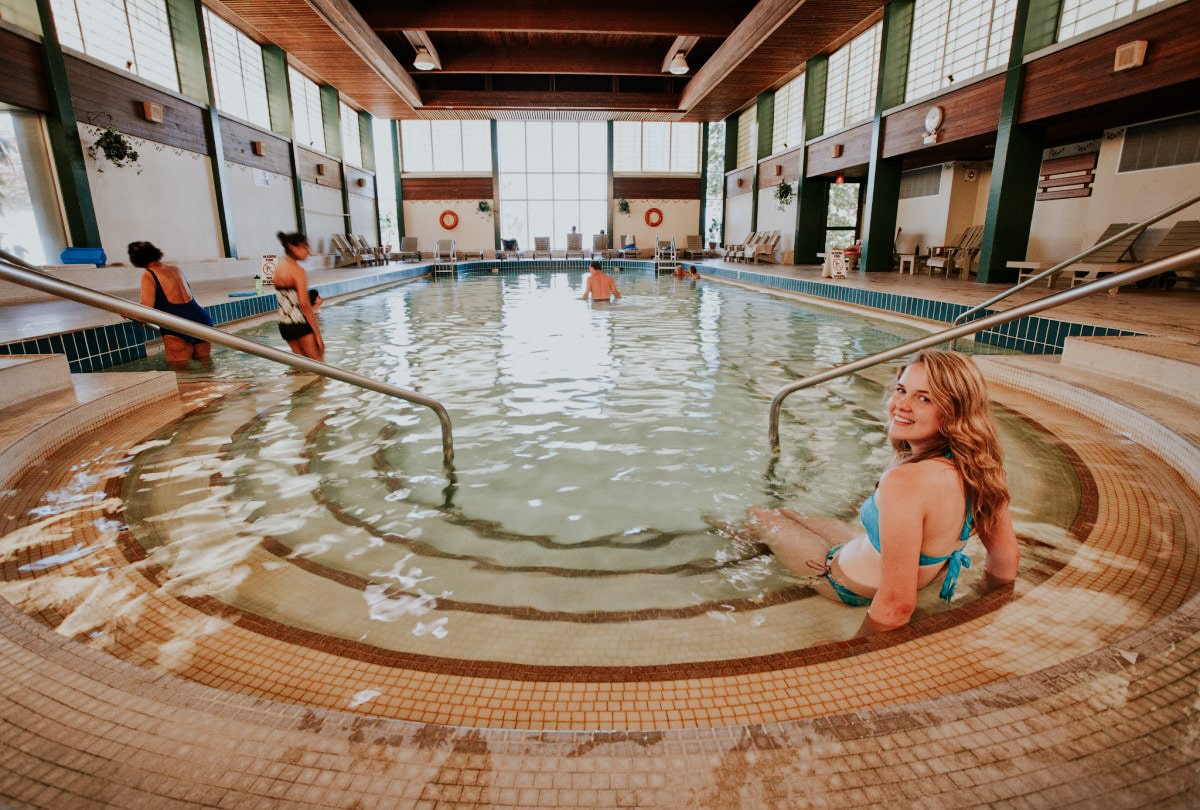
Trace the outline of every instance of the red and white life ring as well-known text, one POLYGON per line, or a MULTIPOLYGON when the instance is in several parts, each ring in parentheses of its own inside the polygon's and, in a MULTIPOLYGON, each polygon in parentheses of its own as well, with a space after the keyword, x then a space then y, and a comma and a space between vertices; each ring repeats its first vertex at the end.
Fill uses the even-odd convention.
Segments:
POLYGON ((452 230, 458 226, 459 218, 454 210, 446 209, 439 215, 439 222, 442 228, 446 230, 452 230))
POLYGON ((645 221, 648 226, 656 228, 662 224, 664 218, 663 213, 659 208, 651 208, 646 211, 644 217, 645 221))

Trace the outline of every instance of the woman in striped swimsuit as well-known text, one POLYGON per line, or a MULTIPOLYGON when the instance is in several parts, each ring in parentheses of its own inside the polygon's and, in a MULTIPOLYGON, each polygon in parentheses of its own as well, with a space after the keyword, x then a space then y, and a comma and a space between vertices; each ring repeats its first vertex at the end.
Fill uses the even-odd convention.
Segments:
POLYGON ((304 233, 277 233, 285 252, 285 257, 274 271, 273 278, 278 304, 280 334, 294 353, 319 361, 323 361, 325 348, 315 313, 310 302, 306 272, 299 263, 310 256, 309 246, 304 233))

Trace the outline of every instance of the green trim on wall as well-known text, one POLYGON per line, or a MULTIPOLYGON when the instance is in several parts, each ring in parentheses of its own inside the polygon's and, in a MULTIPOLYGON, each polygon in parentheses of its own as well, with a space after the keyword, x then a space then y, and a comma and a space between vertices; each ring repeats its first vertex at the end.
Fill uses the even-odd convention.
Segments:
POLYGON ((726 174, 737 169, 738 125, 738 118, 737 114, 733 114, 725 119, 725 141, 724 166, 726 174))
POLYGON ((403 201, 402 166, 402 158, 400 138, 399 133, 400 125, 398 121, 393 120, 389 122, 390 145, 392 150, 394 190, 396 207, 396 225, 398 238, 403 238, 406 234, 403 201))
POLYGON ((183 94, 202 100, 205 135, 209 150, 209 157, 223 256, 237 258, 236 242, 231 223, 232 202, 226 177, 223 143, 219 114, 211 100, 215 98, 213 78, 208 56, 206 33, 203 23, 203 6, 199 0, 168 0, 168 13, 183 94))
POLYGON ((358 111, 360 149, 362 157, 362 168, 373 172, 377 171, 373 129, 373 116, 366 112, 358 111))
POLYGON ((879 107, 885 110, 904 103, 906 99, 906 86, 910 60, 915 0, 892 0, 887 7, 884 24, 886 36, 884 40, 887 44, 881 48, 881 61, 889 66, 887 71, 881 70, 879 84, 879 107))
POLYGON ((806 65, 805 97, 804 102, 804 125, 806 142, 821 136, 824 132, 828 74, 828 56, 818 56, 808 61, 806 65))
POLYGON ((79 247, 101 247, 101 239, 85 163, 84 154, 72 101, 65 65, 49 0, 37 0, 37 8, 42 29, 42 60, 50 101, 46 122, 66 218, 68 244, 79 247))
POLYGON ((911 5, 905 0, 885 6, 881 35, 880 62, 876 79, 878 91, 872 127, 869 168, 860 228, 863 248, 860 265, 865 272, 887 272, 892 270, 902 165, 900 158, 885 159, 882 155, 883 143, 883 113, 886 103, 882 89, 889 74, 896 69, 890 60, 900 54, 907 68, 907 44, 911 37, 911 5), (899 36, 904 42, 904 48, 892 45, 897 17, 899 21, 899 36))
POLYGON ((290 139, 293 135, 293 127, 289 89, 289 78, 287 68, 286 53, 276 45, 267 45, 262 47, 264 73, 267 93, 267 99, 272 131, 290 139))
POLYGON ((180 91, 183 95, 206 105, 212 104, 215 97, 212 89, 202 12, 198 3, 193 0, 166 0, 166 8, 180 85, 180 91))
POLYGON ((340 96, 336 88, 331 85, 319 85, 322 124, 325 143, 325 153, 338 158, 344 157, 340 124, 340 96))
POLYGON ((701 140, 700 157, 701 172, 700 179, 700 202, 698 216, 698 226, 702 244, 707 242, 707 229, 705 224, 707 201, 709 132, 709 124, 705 121, 701 126, 700 136, 701 140))
POLYGON ((615 204, 614 195, 614 150, 615 146, 614 125, 610 119, 606 126, 607 156, 606 167, 607 197, 608 201, 607 210, 607 232, 611 244, 616 247, 614 232, 614 208, 615 204))
MULTIPOLYGON (((1058 40, 1058 33, 1062 9, 1062 0, 1030 0, 1022 45, 1019 51, 1016 47, 1010 51, 1010 67, 1013 54, 1021 57, 1045 47, 1055 44, 1058 40)), ((1014 25, 1014 38, 1017 32, 1014 25)))
POLYGON ((756 117, 758 134, 756 148, 756 161, 766 157, 773 152, 773 136, 775 91, 767 91, 759 96, 756 102, 756 117))
MULTIPOLYGON (((490 133, 492 168, 493 195, 494 199, 493 212, 494 248, 499 251, 501 244, 500 203, 498 192, 500 186, 498 150, 498 122, 493 119, 490 123, 490 133)), ((610 144, 611 142, 611 124, 610 126, 610 144)))

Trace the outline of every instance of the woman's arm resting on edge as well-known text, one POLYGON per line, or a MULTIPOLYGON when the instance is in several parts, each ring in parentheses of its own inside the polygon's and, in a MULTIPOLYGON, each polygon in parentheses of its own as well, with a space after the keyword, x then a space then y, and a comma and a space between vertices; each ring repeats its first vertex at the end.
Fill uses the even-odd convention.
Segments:
POLYGON ((1009 507, 1007 503, 997 515, 995 523, 986 534, 980 533, 979 537, 987 552, 985 571, 990 586, 996 586, 1008 584, 1015 581, 1018 571, 1020 552, 1019 545, 1013 526, 1009 507))

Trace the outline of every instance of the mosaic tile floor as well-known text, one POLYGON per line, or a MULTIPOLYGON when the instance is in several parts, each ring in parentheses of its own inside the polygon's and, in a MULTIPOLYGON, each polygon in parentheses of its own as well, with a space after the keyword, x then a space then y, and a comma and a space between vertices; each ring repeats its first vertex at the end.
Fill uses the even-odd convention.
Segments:
MULTIPOLYGON (((1197 671, 1200 666, 1200 586, 1197 580, 1200 513, 1194 484, 1133 442, 1012 386, 995 388, 996 400, 1034 420, 1072 449, 1086 486, 1074 529, 1079 545, 1059 570, 982 601, 974 614, 877 638, 819 646, 767 666, 721 665, 708 674, 657 672, 654 677, 583 679, 568 671, 537 680, 492 671, 432 671, 347 656, 336 646, 210 609, 202 602, 155 588, 154 573, 122 540, 111 498, 59 525, 51 516, 32 526, 26 516, 43 492, 68 485, 79 461, 140 442, 171 414, 139 411, 96 433, 78 438, 3 495, 0 531, 5 600, 0 606, 0 798, 16 807, 808 807, 870 806, 888 801, 915 807, 1191 807, 1200 803, 1197 671), (65 609, 80 593, 63 593, 29 616, 12 606, 39 588, 38 560, 78 544, 104 547, 104 575, 135 594, 128 620, 111 639, 89 640, 85 628, 64 626, 65 609), (205 643, 184 651, 163 643, 198 622, 206 626, 205 643), (395 698, 349 704, 384 681, 395 698)), ((1187 416, 1161 408, 1162 420, 1187 416)))

